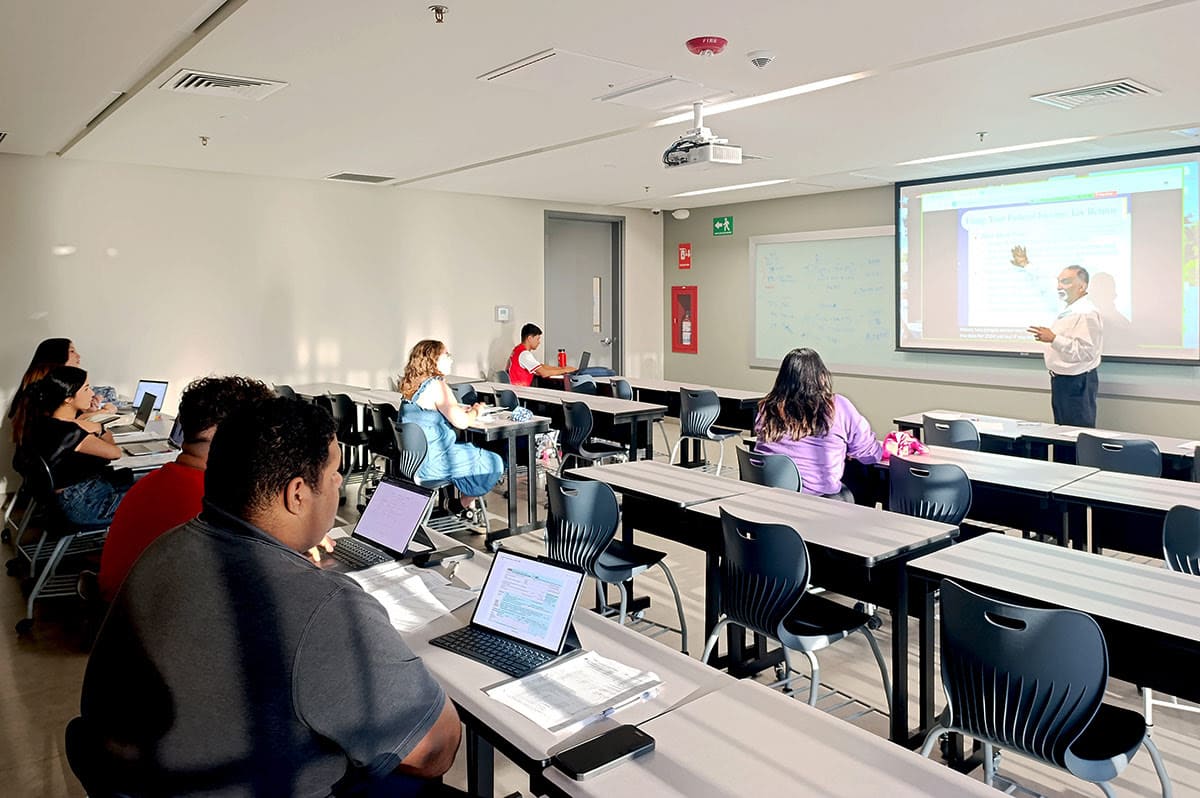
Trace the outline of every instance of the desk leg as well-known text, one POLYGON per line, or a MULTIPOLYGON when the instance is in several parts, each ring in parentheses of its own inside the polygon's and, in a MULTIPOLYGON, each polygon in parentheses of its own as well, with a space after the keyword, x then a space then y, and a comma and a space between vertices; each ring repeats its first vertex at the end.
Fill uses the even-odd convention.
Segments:
POLYGON ((639 434, 641 422, 637 420, 630 421, 629 461, 636 461, 638 458, 639 442, 639 434))
POLYGON ((919 734, 923 735, 931 728, 934 721, 934 701, 936 685, 936 673, 934 665, 935 627, 935 591, 936 587, 934 583, 922 580, 923 592, 922 615, 920 620, 919 643, 919 734))
POLYGON ((654 448, 653 421, 639 422, 644 424, 645 450, 645 459, 652 460, 654 456, 654 448))
POLYGON ((538 513, 538 506, 539 502, 537 468, 537 454, 536 439, 534 433, 526 436, 527 446, 527 465, 528 481, 527 504, 527 528, 535 529, 539 526, 538 513))
POLYGON ((892 700, 890 731, 890 738, 894 743, 908 744, 908 647, 909 639, 908 616, 908 581, 905 569, 901 568, 894 578, 896 592, 893 613, 892 700))
POLYGON ((467 779, 468 793, 477 798, 491 798, 494 794, 494 750, 492 744, 476 731, 473 724, 466 724, 467 765, 467 779))
POLYGON ((518 482, 516 456, 516 437, 506 437, 505 465, 507 484, 507 528, 503 530, 498 530, 487 535, 485 542, 485 549, 492 551, 495 542, 516 534, 519 528, 518 523, 518 482))

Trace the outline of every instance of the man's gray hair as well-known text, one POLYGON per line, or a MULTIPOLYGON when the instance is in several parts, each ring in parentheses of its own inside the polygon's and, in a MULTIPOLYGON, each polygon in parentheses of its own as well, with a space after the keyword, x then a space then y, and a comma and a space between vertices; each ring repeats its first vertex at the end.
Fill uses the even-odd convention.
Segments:
POLYGON ((1065 268, 1072 270, 1080 280, 1086 284, 1090 284, 1090 276, 1088 271, 1084 267, 1077 265, 1070 265, 1065 268))

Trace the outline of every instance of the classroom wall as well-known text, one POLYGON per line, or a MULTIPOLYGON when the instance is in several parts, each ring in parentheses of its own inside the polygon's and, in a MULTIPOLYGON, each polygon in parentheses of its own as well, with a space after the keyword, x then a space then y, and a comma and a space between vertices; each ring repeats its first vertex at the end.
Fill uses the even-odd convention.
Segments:
MULTIPOLYGON (((128 395, 139 377, 169 379, 168 409, 172 409, 186 381, 208 373, 242 373, 285 384, 327 380, 383 387, 403 367, 408 347, 422 336, 447 340, 459 375, 481 375, 501 368, 525 321, 543 319, 544 211, 552 209, 626 216, 626 372, 661 377, 662 349, 661 218, 642 210, 602 208, 478 196, 0 154, 0 403, 6 407, 38 340, 62 335, 74 339, 94 384, 112 384, 128 395), (503 324, 493 321, 493 305, 512 305, 513 321, 503 324)), ((0 435, 0 481, 8 473, 12 447, 7 426, 0 435)))
MULTIPOLYGON (((663 332, 665 342, 664 369, 666 378, 750 389, 769 389, 776 372, 748 367, 751 327, 749 236, 892 225, 894 195, 891 186, 693 209, 688 220, 675 220, 664 213, 663 250, 664 271, 663 332), (699 289, 698 355, 670 352, 670 286, 695 284, 699 289), (712 236, 713 217, 734 215, 734 235, 719 237, 712 236), (692 244, 692 269, 678 269, 677 246, 681 241, 692 244)), ((955 380, 926 380, 917 371, 900 378, 835 373, 835 389, 849 397, 879 431, 895 428, 891 422, 895 416, 939 407, 1049 421, 1051 416, 1048 388, 1010 388, 972 383, 970 370, 957 367, 955 380)), ((1200 397, 1160 399, 1104 395, 1106 367, 1102 365, 1098 425, 1111 428, 1200 439, 1200 397)), ((1138 365, 1120 365, 1121 380, 1137 380, 1138 365)), ((1145 370, 1156 374, 1166 367, 1152 366, 1145 370)), ((981 359, 981 366, 994 359, 981 359)))

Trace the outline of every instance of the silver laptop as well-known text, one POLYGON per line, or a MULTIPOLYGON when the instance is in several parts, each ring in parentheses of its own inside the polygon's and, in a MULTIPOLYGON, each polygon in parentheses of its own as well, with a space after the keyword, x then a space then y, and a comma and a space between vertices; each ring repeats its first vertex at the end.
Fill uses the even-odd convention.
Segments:
POLYGON ((426 547, 414 543, 414 538, 430 515, 434 493, 430 489, 385 478, 377 487, 350 536, 337 539, 331 557, 322 559, 322 567, 338 571, 354 571, 401 559, 426 547))
POLYGON ((142 443, 136 443, 126 444, 121 447, 125 454, 131 456, 141 456, 164 453, 181 450, 183 441, 183 433, 180 421, 177 416, 167 441, 153 441, 142 443))
POLYGON ((143 432, 153 412, 155 397, 152 393, 145 393, 141 400, 134 418, 132 424, 110 427, 105 430, 115 435, 143 432))
POLYGON ((152 380, 145 380, 143 379, 138 381, 133 398, 133 406, 140 407, 141 400, 146 393, 150 393, 154 395, 155 399, 153 407, 154 412, 161 411, 167 390, 168 385, 168 381, 152 380))

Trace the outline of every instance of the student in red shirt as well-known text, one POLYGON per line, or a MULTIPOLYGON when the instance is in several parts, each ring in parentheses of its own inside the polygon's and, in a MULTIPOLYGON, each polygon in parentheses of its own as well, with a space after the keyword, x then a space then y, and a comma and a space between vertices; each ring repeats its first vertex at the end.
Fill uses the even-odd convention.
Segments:
POLYGON ((130 569, 141 554, 160 535, 194 518, 200 511, 209 446, 219 423, 231 412, 244 405, 274 398, 274 392, 259 380, 233 376, 200 378, 188 385, 180 399, 179 416, 184 438, 181 452, 176 460, 149 474, 134 484, 119 504, 102 551, 98 583, 102 598, 110 603, 130 569))
POLYGON ((572 366, 559 367, 546 365, 540 362, 534 352, 541 346, 543 330, 533 323, 528 323, 523 326, 521 333, 521 342, 513 350, 510 356, 508 371, 511 384, 521 386, 531 386, 534 376, 549 377, 560 376, 576 371, 576 367, 572 366))

